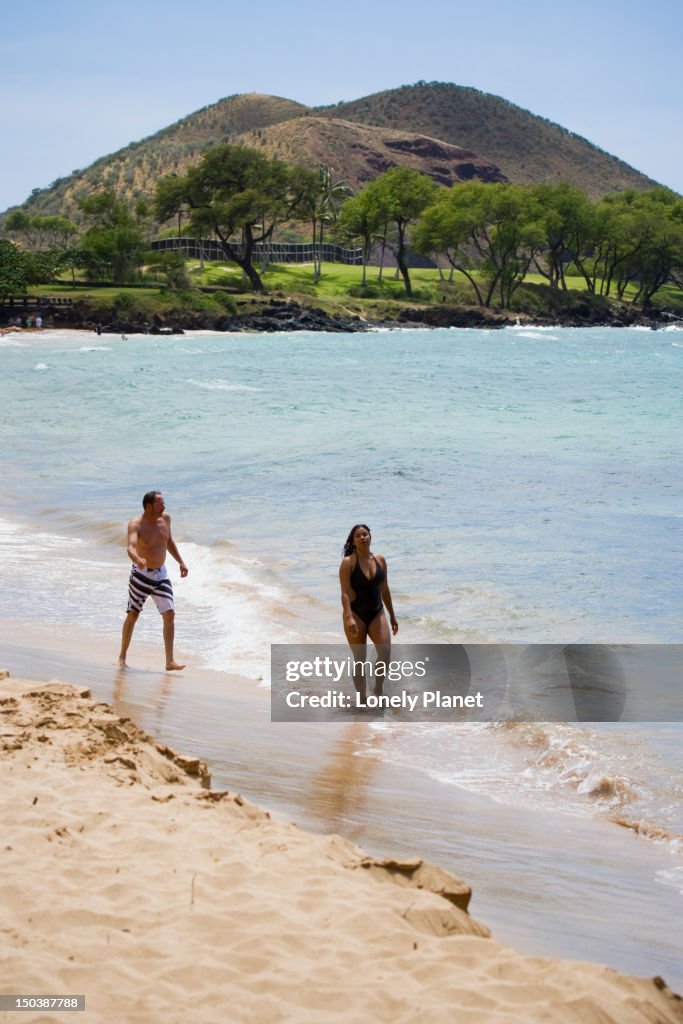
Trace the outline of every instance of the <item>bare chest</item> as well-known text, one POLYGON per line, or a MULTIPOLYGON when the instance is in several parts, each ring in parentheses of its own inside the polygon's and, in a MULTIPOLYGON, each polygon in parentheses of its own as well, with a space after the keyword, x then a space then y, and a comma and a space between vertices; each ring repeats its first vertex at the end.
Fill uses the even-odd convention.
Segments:
POLYGON ((167 545, 169 537, 169 528, 164 519, 160 518, 157 522, 152 524, 141 522, 138 531, 138 542, 144 547, 152 549, 167 545))

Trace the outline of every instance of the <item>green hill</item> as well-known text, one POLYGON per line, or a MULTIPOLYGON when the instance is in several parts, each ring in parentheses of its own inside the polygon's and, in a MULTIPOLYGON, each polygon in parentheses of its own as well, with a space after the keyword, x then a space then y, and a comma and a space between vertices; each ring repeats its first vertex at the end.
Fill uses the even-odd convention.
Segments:
POLYGON ((321 162, 333 167, 335 175, 357 187, 394 164, 408 164, 444 183, 471 178, 528 182, 567 180, 595 197, 628 188, 651 188, 657 183, 578 136, 499 97, 457 85, 440 83, 418 83, 329 107, 311 108, 291 100, 256 93, 231 96, 204 108, 163 129, 31 194, 22 208, 32 213, 60 213, 79 220, 77 198, 107 187, 128 200, 153 195, 157 179, 172 172, 182 172, 212 146, 233 140, 294 162, 314 167, 321 162))
POLYGON ((594 198, 630 188, 647 189, 658 184, 617 158, 606 153, 583 138, 558 125, 537 116, 499 97, 471 88, 445 83, 419 83, 382 92, 350 102, 319 109, 316 113, 386 128, 399 128, 405 131, 425 134, 477 152, 497 166, 509 180, 520 183, 567 181, 583 189, 594 198))

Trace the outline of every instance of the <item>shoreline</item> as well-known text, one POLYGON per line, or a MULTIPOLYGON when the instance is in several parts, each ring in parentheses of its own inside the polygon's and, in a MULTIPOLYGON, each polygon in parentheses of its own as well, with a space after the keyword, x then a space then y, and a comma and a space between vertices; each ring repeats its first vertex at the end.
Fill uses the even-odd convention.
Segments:
POLYGON ((235 789, 271 812, 274 820, 296 823, 316 836, 338 833, 378 857, 412 858, 417 853, 454 874, 465 877, 474 890, 474 913, 493 927, 496 938, 531 955, 547 954, 601 963, 635 974, 660 974, 680 990, 683 978, 679 971, 673 893, 652 879, 674 862, 668 850, 623 830, 607 820, 566 817, 563 813, 492 802, 489 798, 448 785, 383 755, 391 752, 392 737, 364 721, 310 724, 271 723, 269 691, 251 680, 190 666, 184 673, 165 673, 159 666, 159 648, 138 645, 132 653, 131 668, 122 674, 114 667, 115 643, 107 650, 91 638, 79 644, 77 630, 59 636, 2 621, 0 627, 4 662, 15 675, 47 681, 56 677, 90 688, 95 696, 160 741, 208 763, 217 787, 235 789), (610 851, 608 857, 594 857, 599 849, 610 851))
MULTIPOLYGON (((512 326, 563 328, 610 327, 647 327, 655 331, 679 324, 683 329, 683 317, 665 310, 645 312, 634 307, 629 303, 593 297, 560 297, 557 308, 543 312, 515 311, 473 306, 389 302, 378 309, 368 306, 358 307, 355 311, 340 305, 331 313, 324 306, 297 294, 287 298, 279 293, 274 295, 250 296, 242 304, 244 308, 235 313, 218 314, 180 308, 152 315, 119 313, 107 319, 106 314, 96 313, 86 300, 78 300, 69 306, 39 306, 43 315, 42 330, 68 329, 105 334, 143 334, 172 336, 199 330, 220 333, 263 333, 309 331, 329 333, 367 333, 378 330, 455 328, 501 329, 512 326)), ((20 327, 7 324, 0 326, 0 334, 36 331, 33 326, 20 327)), ((11 312, 12 316, 32 314, 29 307, 17 305, 11 312)), ((11 307, 6 307, 2 313, 9 318, 11 307)))
POLYGON ((602 966, 519 954, 500 945, 468 912, 470 887, 418 857, 373 857, 338 835, 316 836, 279 821, 235 793, 210 790, 207 770, 198 757, 179 755, 92 696, 86 687, 59 683, 35 683, 9 677, 0 682, 4 766, 13 784, 5 794, 5 876, 12 888, 5 928, 12 941, 5 986, 21 992, 83 992, 92 1020, 168 1019, 200 1022, 230 1004, 234 1021, 276 1020, 321 1021, 333 1007, 335 1018, 352 1021, 364 1014, 377 1021, 540 1022, 550 1019, 581 1023, 683 1022, 683 1002, 659 979, 636 979, 602 966))

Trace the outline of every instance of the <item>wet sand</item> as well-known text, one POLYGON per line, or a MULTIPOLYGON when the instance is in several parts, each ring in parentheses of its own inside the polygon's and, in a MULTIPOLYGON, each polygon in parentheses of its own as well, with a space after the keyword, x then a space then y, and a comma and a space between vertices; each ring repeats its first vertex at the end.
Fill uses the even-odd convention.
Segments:
MULTIPOLYGON (((491 939, 488 928, 469 914, 469 886, 418 857, 379 859, 339 836, 315 836, 272 818, 234 790, 210 790, 206 765, 158 743, 82 686, 0 679, 2 793, 5 969, 2 988, 30 994, 84 994, 89 1020, 196 1022, 229 1017, 234 1022, 296 1021, 463 1022, 566 1022, 570 1024, 674 1024, 683 1021, 683 1003, 660 979, 637 979, 597 965, 521 955, 491 939)), ((10 1012, 7 1020, 48 1021, 51 1014, 10 1012)), ((335 767, 326 775, 334 790, 335 767)))
POLYGON ((603 963, 640 975, 661 974, 674 988, 683 989, 674 892, 651 882, 657 872, 670 866, 670 852, 601 820, 579 819, 505 806, 386 762, 381 745, 391 740, 366 721, 318 724, 271 724, 269 691, 249 680, 191 668, 176 675, 159 671, 160 648, 133 647, 128 671, 120 672, 114 667, 115 643, 109 651, 69 630, 56 636, 33 629, 28 636, 20 624, 1 623, 0 638, 3 661, 15 675, 45 680, 55 677, 91 687, 94 695, 166 744, 209 762, 214 786, 238 791, 267 809, 281 822, 292 821, 315 833, 339 833, 378 857, 424 857, 468 881, 474 889, 473 912, 488 923, 497 938, 531 954, 544 953, 603 963))

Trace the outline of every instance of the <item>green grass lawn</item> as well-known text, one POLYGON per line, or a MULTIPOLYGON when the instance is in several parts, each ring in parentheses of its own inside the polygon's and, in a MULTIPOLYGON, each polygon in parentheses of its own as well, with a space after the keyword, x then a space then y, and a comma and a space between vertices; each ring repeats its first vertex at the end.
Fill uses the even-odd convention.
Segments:
MULTIPOLYGON (((323 263, 321 275, 318 282, 314 283, 313 264, 271 264, 261 276, 267 290, 321 297, 342 297, 350 293, 359 297, 362 285, 362 267, 332 263, 323 263)), ((218 263, 206 264, 202 270, 198 261, 187 261, 188 273, 193 284, 233 287, 238 286, 242 279, 242 274, 239 268, 229 264, 218 263)), ((369 297, 385 298, 399 301, 406 298, 402 279, 397 278, 395 268, 384 268, 380 281, 378 267, 368 267, 366 274, 366 286, 369 297)), ((448 287, 448 281, 441 281, 438 270, 426 269, 411 269, 410 274, 415 299, 422 301, 438 301, 440 290, 448 287)), ((463 275, 455 274, 455 281, 462 285, 465 281, 463 275)))
POLYGON ((85 282, 62 281, 43 285, 32 285, 29 290, 31 295, 40 296, 70 298, 75 300, 89 298, 100 299, 111 302, 119 296, 122 292, 127 291, 134 295, 138 295, 142 298, 159 296, 161 289, 160 285, 127 289, 123 286, 114 285, 94 288, 85 282))
MULTIPOLYGON (((413 290, 413 298, 407 299, 402 279, 397 278, 395 268, 384 268, 380 281, 378 267, 366 268, 366 289, 362 288, 362 267, 324 262, 318 283, 314 283, 312 264, 271 264, 261 276, 268 293, 282 293, 305 300, 311 298, 329 310, 344 303, 359 309, 361 302, 371 308, 381 303, 402 304, 406 302, 431 303, 445 301, 455 304, 476 304, 474 289, 462 274, 445 272, 442 277, 437 269, 412 269, 410 273, 413 290)), ((163 284, 150 281, 145 285, 132 288, 121 286, 94 287, 83 281, 63 280, 57 283, 30 287, 31 295, 86 299, 99 309, 110 308, 118 302, 123 306, 122 293, 130 297, 124 304, 151 313, 179 307, 219 309, 215 296, 198 291, 202 287, 223 288, 232 293, 239 306, 255 298, 245 285, 240 267, 226 263, 206 263, 202 269, 199 261, 188 261, 186 265, 191 289, 179 292, 166 289, 163 284)), ((683 290, 667 284, 657 295, 658 304, 683 312, 683 290)), ((530 288, 526 297, 517 292, 523 305, 527 303, 531 309, 546 305, 540 290, 532 297, 530 288)), ((582 277, 568 277, 567 286, 574 293, 587 291, 582 277)), ((531 285, 547 285, 546 279, 537 274, 529 274, 524 283, 531 285)), ((632 284, 626 292, 626 299, 632 299, 638 289, 632 284)))
MULTIPOLYGON (((314 284, 312 264, 273 264, 261 275, 267 290, 321 297, 341 297, 350 293, 361 298, 362 267, 324 262, 319 282, 314 284)), ((457 302, 475 301, 474 291, 462 272, 455 272, 452 277, 446 270, 442 277, 437 269, 411 269, 410 274, 414 294, 413 301, 436 302, 445 297, 457 302)), ((189 261, 187 265, 192 284, 222 286, 238 286, 242 279, 241 270, 233 264, 211 263, 201 269, 199 261, 189 261)), ((395 268, 385 268, 380 281, 377 267, 368 267, 366 274, 367 296, 398 301, 406 299, 403 281, 396 277, 395 268)), ((683 302, 683 292, 672 285, 668 285, 659 292, 659 299, 683 302)), ((586 285, 582 276, 567 276, 566 282, 569 291, 586 292, 586 285)), ((527 274, 524 284, 547 285, 547 279, 539 274, 527 274)), ((626 287, 625 300, 633 300, 638 290, 634 283, 626 287)))

